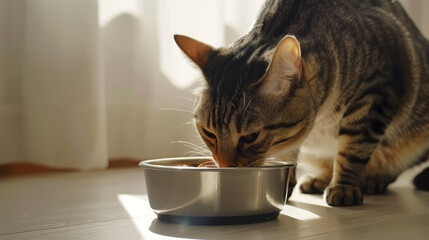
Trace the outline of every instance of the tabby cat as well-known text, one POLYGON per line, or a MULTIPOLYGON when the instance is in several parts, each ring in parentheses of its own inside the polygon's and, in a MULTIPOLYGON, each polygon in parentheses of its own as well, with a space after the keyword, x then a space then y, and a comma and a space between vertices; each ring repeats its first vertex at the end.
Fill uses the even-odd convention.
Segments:
MULTIPOLYGON (((260 166, 272 159, 297 160, 318 170, 318 174, 305 176, 299 189, 306 193, 324 193, 328 205, 346 206, 363 204, 363 194, 380 194, 405 169, 427 160, 429 147, 429 42, 421 34, 398 1, 386 0, 267 0, 252 29, 229 47, 215 48, 186 36, 174 35, 175 41, 181 49, 201 70, 206 82, 197 95, 195 114, 197 129, 220 167, 260 166)), ((415 178, 416 187, 427 190, 429 185, 429 170, 415 178)))

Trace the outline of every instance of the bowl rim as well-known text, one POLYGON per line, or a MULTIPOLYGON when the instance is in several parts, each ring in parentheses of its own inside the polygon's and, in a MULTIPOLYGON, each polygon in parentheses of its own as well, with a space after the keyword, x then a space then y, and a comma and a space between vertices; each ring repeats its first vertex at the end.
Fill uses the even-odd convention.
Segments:
POLYGON ((162 161, 169 161, 192 160, 199 160, 197 159, 206 160, 213 160, 213 157, 171 157, 169 158, 163 158, 144 160, 139 163, 139 167, 146 169, 156 170, 173 171, 188 171, 209 172, 242 171, 255 171, 268 170, 288 168, 296 167, 296 163, 286 162, 282 162, 278 165, 272 165, 253 167, 227 167, 219 168, 203 167, 199 167, 185 166, 187 167, 180 166, 176 166, 156 165, 151 163, 162 161))

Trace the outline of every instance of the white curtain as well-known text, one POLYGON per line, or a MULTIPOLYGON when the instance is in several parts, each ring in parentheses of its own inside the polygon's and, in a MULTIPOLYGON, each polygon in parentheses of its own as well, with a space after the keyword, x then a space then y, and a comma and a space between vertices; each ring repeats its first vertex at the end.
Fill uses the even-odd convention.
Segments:
MULTIPOLYGON (((248 30, 255 18, 263 0, 94 0, 0 0, 0 164, 22 162, 31 162, 56 167, 67 167, 85 170, 105 168, 109 158, 131 158, 142 159, 189 155, 189 148, 179 141, 200 143, 192 124, 185 124, 192 119, 193 96, 191 92, 200 77, 198 71, 190 65, 175 45, 172 37, 174 33, 186 34, 215 46, 222 46, 232 42, 248 30)), ((429 1, 421 0, 403 0, 404 5, 423 32, 429 36, 428 16, 429 1)))

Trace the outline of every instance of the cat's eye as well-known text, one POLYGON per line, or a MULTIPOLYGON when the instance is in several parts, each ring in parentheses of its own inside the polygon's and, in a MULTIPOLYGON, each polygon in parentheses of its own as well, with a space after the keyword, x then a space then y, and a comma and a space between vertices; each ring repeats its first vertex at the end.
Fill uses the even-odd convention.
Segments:
POLYGON ((239 141, 245 143, 251 143, 255 141, 256 141, 256 140, 259 136, 259 132, 256 132, 249 134, 245 136, 240 137, 239 141))
POLYGON ((216 139, 216 135, 213 133, 204 128, 202 128, 202 131, 205 136, 211 139, 216 139))

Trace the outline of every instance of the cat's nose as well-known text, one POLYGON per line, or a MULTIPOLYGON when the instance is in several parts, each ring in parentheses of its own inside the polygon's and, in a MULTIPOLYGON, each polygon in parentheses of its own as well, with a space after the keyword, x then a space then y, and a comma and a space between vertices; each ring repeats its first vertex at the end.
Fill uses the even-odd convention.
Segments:
POLYGON ((237 167, 237 164, 228 162, 221 161, 217 163, 219 164, 218 165, 221 167, 237 167))
POLYGON ((217 162, 219 167, 237 167, 237 165, 235 161, 234 162, 234 157, 230 157, 225 155, 219 154, 218 155, 214 155, 214 157, 216 161, 217 162))

